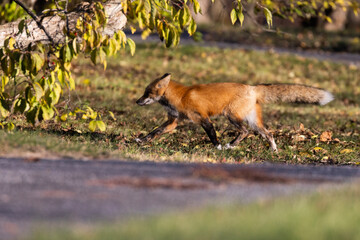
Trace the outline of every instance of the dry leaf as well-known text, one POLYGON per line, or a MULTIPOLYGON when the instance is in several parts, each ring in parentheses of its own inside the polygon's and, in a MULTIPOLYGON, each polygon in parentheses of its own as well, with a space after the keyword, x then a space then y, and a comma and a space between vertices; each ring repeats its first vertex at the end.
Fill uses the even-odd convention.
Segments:
POLYGON ((349 149, 344 149, 340 151, 341 154, 350 153, 354 151, 355 150, 349 149))
POLYGON ((320 141, 323 142, 327 142, 332 140, 332 132, 330 131, 326 131, 322 133, 320 137, 320 141))
POLYGON ((295 136, 294 137, 294 141, 298 142, 303 141, 305 141, 306 137, 307 136, 301 135, 297 135, 295 136))
POLYGON ((319 152, 326 153, 327 151, 327 150, 320 147, 315 147, 314 146, 313 151, 317 153, 319 152))
POLYGON ((304 125, 301 123, 300 122, 299 130, 301 131, 305 131, 304 125))

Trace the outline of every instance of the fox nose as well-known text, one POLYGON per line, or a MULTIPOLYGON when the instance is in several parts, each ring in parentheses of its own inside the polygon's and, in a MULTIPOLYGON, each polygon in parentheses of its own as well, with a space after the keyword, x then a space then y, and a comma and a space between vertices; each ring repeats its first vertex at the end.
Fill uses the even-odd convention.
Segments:
POLYGON ((136 105, 137 104, 141 106, 145 105, 144 104, 143 98, 142 97, 140 98, 136 101, 136 105))

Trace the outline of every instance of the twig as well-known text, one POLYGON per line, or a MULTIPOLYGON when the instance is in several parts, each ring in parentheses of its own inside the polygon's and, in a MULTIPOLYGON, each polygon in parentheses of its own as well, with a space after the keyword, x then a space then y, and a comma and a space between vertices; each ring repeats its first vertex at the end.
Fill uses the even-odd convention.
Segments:
POLYGON ((18 0, 14 0, 14 2, 18 4, 21 8, 25 10, 37 24, 38 27, 43 30, 46 35, 52 44, 54 48, 55 47, 55 43, 53 39, 42 24, 37 16, 26 7, 25 4, 18 0))
POLYGON ((70 32, 69 27, 69 21, 67 13, 68 13, 68 0, 66 0, 65 7, 64 11, 65 9, 66 22, 67 34, 68 36, 70 32))
POLYGON ((259 24, 247 10, 243 9, 244 12, 256 26, 260 28, 262 31, 272 33, 280 33, 284 35, 291 36, 293 36, 293 34, 287 32, 276 30, 264 28, 261 24, 259 24))

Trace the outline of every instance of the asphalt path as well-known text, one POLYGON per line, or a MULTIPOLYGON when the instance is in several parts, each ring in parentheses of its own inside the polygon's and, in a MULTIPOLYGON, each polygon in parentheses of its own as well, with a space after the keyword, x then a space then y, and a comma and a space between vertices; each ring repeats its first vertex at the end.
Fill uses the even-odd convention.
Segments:
POLYGON ((124 220, 134 217, 188 209, 196 209, 200 207, 212 205, 242 204, 294 194, 306 194, 321 189, 335 188, 360 177, 360 168, 348 166, 304 166, 269 164, 244 165, 236 164, 202 164, 168 163, 94 160, 90 161, 74 160, 60 160, 0 158, 0 239, 10 239, 27 234, 34 225, 41 223, 53 224, 64 223, 71 224, 72 222, 88 224, 105 221, 124 220))
MULTIPOLYGON (((269 47, 253 45, 243 44, 241 42, 237 43, 222 42, 214 41, 204 41, 196 42, 190 37, 185 35, 181 37, 180 45, 187 45, 205 47, 216 47, 220 48, 241 49, 251 51, 273 52, 280 54, 288 54, 295 55, 301 57, 320 60, 321 61, 325 60, 328 61, 353 65, 360 67, 360 54, 356 53, 338 52, 330 52, 315 50, 309 50, 293 49, 277 47, 269 47)), ((137 43, 161 43, 157 35, 151 35, 146 39, 144 41, 139 33, 132 34, 128 31, 127 36, 133 39, 137 43)))

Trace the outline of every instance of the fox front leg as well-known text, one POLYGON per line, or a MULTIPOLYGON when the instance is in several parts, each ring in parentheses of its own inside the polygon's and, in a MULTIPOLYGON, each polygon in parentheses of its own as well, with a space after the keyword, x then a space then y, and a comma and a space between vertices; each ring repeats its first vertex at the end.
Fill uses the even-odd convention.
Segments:
POLYGON ((206 119, 201 121, 201 126, 202 126, 209 137, 214 146, 219 150, 223 149, 222 148, 221 144, 219 143, 217 138, 215 129, 214 129, 213 125, 210 121, 209 119, 206 119))
POLYGON ((173 130, 177 127, 178 121, 178 119, 169 116, 169 118, 167 121, 157 128, 144 137, 140 138, 136 138, 135 140, 137 143, 141 143, 150 141, 156 137, 162 134, 169 132, 173 130))

